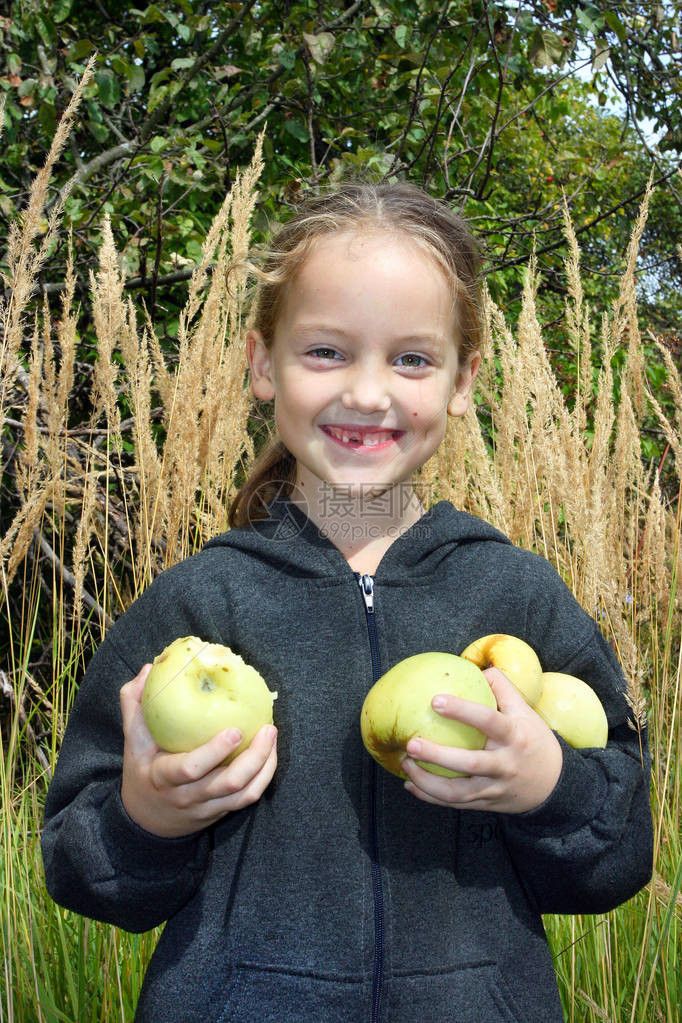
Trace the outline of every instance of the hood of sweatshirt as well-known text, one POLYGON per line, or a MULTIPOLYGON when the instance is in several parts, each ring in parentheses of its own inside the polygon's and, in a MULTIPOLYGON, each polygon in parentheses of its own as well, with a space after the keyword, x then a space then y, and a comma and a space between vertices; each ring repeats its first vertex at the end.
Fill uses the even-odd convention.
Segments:
MULTIPOLYGON (((203 549, 227 547, 253 554, 280 572, 313 578, 337 576, 350 570, 342 553, 315 523, 296 505, 284 497, 277 497, 268 506, 269 516, 253 521, 249 526, 228 531, 208 541, 203 549)), ((382 558, 376 573, 377 578, 388 582, 426 576, 436 571, 438 566, 457 546, 485 541, 511 546, 510 540, 488 523, 455 508, 448 501, 439 501, 412 526, 396 538, 382 558)), ((371 524, 371 512, 367 512, 367 522, 371 524)))

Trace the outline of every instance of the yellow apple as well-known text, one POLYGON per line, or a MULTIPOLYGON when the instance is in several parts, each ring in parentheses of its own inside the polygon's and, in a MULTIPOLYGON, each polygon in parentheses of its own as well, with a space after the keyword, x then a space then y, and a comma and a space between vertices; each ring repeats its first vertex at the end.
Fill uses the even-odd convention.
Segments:
POLYGON ((573 748, 606 747, 608 734, 608 723, 604 709, 597 695, 589 685, 580 679, 567 674, 546 671, 543 675, 543 688, 542 693, 534 709, 552 729, 558 732, 573 748))
MULTIPOLYGON (((445 746, 481 749, 485 746, 486 736, 476 728, 440 715, 431 706, 431 699, 438 694, 453 695, 496 708, 496 701, 489 684, 479 669, 469 661, 455 655, 443 652, 426 652, 403 659, 380 677, 367 694, 361 712, 361 735, 366 748, 373 758, 392 774, 407 778, 401 766, 409 739, 418 736, 445 746)), ((458 776, 456 772, 429 763, 418 761, 421 766, 433 773, 453 777, 458 776)))
POLYGON ((147 726, 155 742, 167 752, 187 752, 207 742, 223 729, 236 726, 241 732, 244 739, 226 763, 249 745, 256 732, 264 725, 273 722, 273 702, 277 694, 270 691, 261 675, 227 646, 207 643, 195 636, 177 638, 155 658, 143 689, 142 708, 147 726))
POLYGON ((475 641, 465 648, 460 656, 471 661, 480 668, 496 667, 512 682, 530 706, 534 706, 540 696, 542 688, 542 668, 536 653, 529 644, 517 637, 505 634, 489 634, 475 641))

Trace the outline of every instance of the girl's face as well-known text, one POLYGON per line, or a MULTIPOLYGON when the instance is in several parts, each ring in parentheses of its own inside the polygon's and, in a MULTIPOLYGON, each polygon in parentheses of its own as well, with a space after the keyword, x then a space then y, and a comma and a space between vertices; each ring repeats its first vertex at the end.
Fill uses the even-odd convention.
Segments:
POLYGON ((280 436, 297 461, 297 484, 310 499, 319 494, 321 483, 347 487, 349 496, 362 496, 410 481, 413 472, 435 452, 445 435, 447 415, 462 416, 467 409, 470 389, 480 360, 478 354, 462 365, 458 359, 456 324, 449 284, 441 268, 412 241, 379 231, 351 231, 331 234, 319 240, 289 286, 270 351, 257 331, 251 331, 246 340, 254 394, 262 400, 274 399, 275 419, 280 436))

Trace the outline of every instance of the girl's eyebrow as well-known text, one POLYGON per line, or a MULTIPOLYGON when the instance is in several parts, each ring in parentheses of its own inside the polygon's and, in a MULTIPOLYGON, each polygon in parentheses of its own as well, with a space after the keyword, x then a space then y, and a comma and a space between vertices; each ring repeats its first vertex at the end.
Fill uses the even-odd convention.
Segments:
POLYGON ((351 337, 346 332, 339 328, 322 324, 303 324, 294 326, 294 332, 295 337, 305 339, 310 336, 315 336, 324 335, 335 336, 343 339, 351 337))
MULTIPOLYGON (((414 346, 430 349, 435 352, 442 352, 448 343, 447 338, 439 333, 427 333, 423 334, 409 334, 392 339, 396 346, 407 348, 414 346)), ((294 338, 304 341, 310 338, 317 338, 321 336, 334 337, 347 341, 352 340, 353 335, 340 328, 324 324, 304 324, 294 327, 294 338)))

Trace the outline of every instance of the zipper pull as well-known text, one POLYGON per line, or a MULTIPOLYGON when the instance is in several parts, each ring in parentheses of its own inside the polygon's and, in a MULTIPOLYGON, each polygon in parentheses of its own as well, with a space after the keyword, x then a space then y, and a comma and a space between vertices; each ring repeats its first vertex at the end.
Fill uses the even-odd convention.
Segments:
POLYGON ((360 577, 358 581, 362 591, 368 613, 374 613, 374 607, 373 576, 366 574, 360 577))

